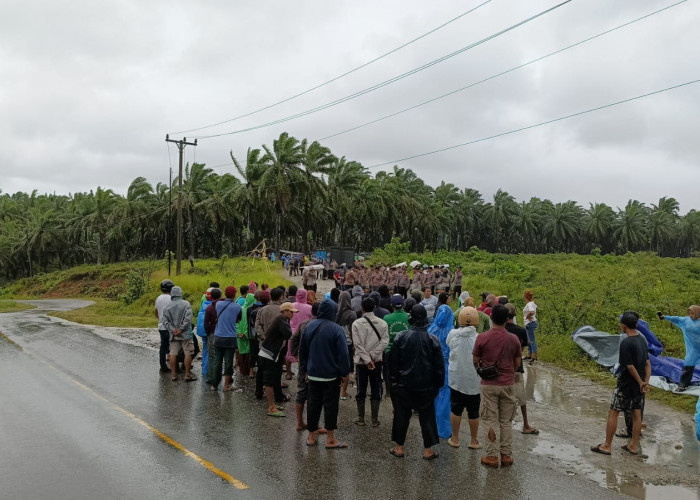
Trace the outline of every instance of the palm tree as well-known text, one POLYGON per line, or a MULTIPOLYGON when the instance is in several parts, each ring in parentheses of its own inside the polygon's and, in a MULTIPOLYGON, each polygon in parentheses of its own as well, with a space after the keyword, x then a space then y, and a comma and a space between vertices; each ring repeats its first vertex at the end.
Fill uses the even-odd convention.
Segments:
POLYGON ((610 243, 616 224, 616 217, 612 208, 604 203, 591 203, 589 209, 585 211, 583 219, 583 230, 588 239, 590 244, 603 246, 602 251, 608 251, 612 249, 610 243))
POLYGON ((658 205, 653 205, 649 215, 648 224, 650 249, 654 249, 660 256, 666 244, 673 240, 677 229, 679 203, 674 198, 662 197, 659 201, 658 205))
POLYGON ((318 177, 317 174, 328 174, 336 159, 331 153, 330 149, 315 141, 308 145, 305 138, 300 145, 304 177, 303 190, 300 190, 303 200, 302 232, 305 251, 309 253, 312 251, 310 238, 312 225, 316 218, 313 213, 313 209, 325 205, 327 191, 323 179, 318 177))
POLYGON ((304 157, 299 141, 284 131, 278 139, 274 140, 272 149, 265 145, 262 146, 266 154, 261 158, 261 162, 265 164, 265 170, 261 176, 260 180, 259 195, 273 204, 276 212, 275 237, 275 247, 279 255, 280 243, 280 234, 281 220, 290 208, 300 187, 300 183, 304 182, 300 167, 303 161, 304 157))
POLYGON ((243 188, 238 199, 240 206, 244 207, 246 214, 246 231, 245 236, 246 246, 249 246, 253 238, 252 229, 252 216, 261 212, 263 207, 260 201, 259 190, 260 192, 260 180, 264 171, 265 167, 262 161, 260 149, 253 149, 249 147, 246 154, 246 161, 245 166, 241 165, 231 150, 230 155, 237 171, 243 180, 243 188), (251 208, 255 209, 251 214, 251 208))
POLYGON ((625 252, 642 248, 645 246, 647 240, 645 228, 647 224, 647 215, 648 209, 644 204, 634 200, 629 200, 624 210, 618 209, 619 224, 614 233, 614 237, 617 241, 620 248, 625 252))

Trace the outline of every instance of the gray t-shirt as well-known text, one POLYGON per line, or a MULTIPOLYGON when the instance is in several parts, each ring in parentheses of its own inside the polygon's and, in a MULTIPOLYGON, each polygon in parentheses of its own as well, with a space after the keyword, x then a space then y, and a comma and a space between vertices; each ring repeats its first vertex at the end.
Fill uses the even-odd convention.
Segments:
POLYGON ((158 327, 159 331, 164 329, 162 322, 163 311, 171 301, 171 294, 162 294, 155 300, 155 308, 158 313, 158 321, 159 319, 158 327))

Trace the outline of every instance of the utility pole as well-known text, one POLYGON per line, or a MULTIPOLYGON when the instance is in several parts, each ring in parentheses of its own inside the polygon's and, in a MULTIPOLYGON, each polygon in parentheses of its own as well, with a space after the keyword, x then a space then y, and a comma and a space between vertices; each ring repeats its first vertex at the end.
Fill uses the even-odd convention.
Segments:
POLYGON ((176 275, 181 275, 182 244, 182 184, 183 156, 184 148, 188 145, 197 146, 197 141, 195 138, 194 143, 188 142, 185 137, 181 140, 173 140, 169 139, 169 135, 166 135, 166 142, 171 142, 177 145, 179 152, 179 167, 178 186, 177 237, 177 241, 176 256, 177 260, 176 269, 176 275))

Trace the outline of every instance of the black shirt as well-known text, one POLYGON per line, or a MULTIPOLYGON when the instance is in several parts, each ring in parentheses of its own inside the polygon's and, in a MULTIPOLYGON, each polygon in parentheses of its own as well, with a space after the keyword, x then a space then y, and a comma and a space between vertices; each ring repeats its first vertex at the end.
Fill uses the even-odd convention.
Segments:
MULTIPOLYGON (((506 323, 505 328, 509 333, 515 334, 518 338, 522 348, 527 347, 529 343, 526 329, 517 325, 513 323, 506 323)), ((516 372, 521 373, 525 373, 522 361, 516 372)))
POLYGON ((641 395, 641 390, 638 383, 629 372, 626 365, 633 365, 637 371, 641 379, 645 381, 646 373, 646 361, 649 360, 647 343, 640 333, 639 335, 629 336, 621 341, 619 349, 619 356, 620 372, 618 376, 617 386, 623 393, 626 397, 631 398, 641 395))

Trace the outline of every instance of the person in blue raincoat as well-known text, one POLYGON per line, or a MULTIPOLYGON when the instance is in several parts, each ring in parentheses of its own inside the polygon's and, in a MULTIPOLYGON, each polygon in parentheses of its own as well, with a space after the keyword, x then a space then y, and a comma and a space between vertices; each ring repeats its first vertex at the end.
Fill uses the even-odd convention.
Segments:
POLYGON ((684 317, 676 316, 666 316, 659 312, 657 314, 660 319, 669 321, 679 327, 683 332, 686 349, 686 355, 684 361, 684 366, 678 389, 680 392, 685 391, 692 381, 693 373, 695 368, 700 362, 700 306, 696 305, 692 305, 688 307, 688 316, 684 317))
POLYGON ((445 439, 450 438, 452 434, 451 421, 450 390, 448 382, 448 378, 449 358, 450 350, 446 342, 448 334, 453 329, 454 314, 451 308, 446 304, 442 304, 438 309, 433 322, 428 329, 428 332, 434 335, 439 339, 442 349, 445 366, 445 373, 444 384, 440 389, 438 395, 435 400, 436 417, 439 437, 445 439))
POLYGON ((203 347, 202 352, 202 366, 203 376, 206 376, 208 364, 208 355, 209 355, 207 335, 204 328, 204 322, 205 312, 207 308, 212 302, 212 297, 211 292, 214 288, 210 288, 206 290, 205 298, 201 303, 197 318, 196 331, 197 334, 202 340, 203 347))

